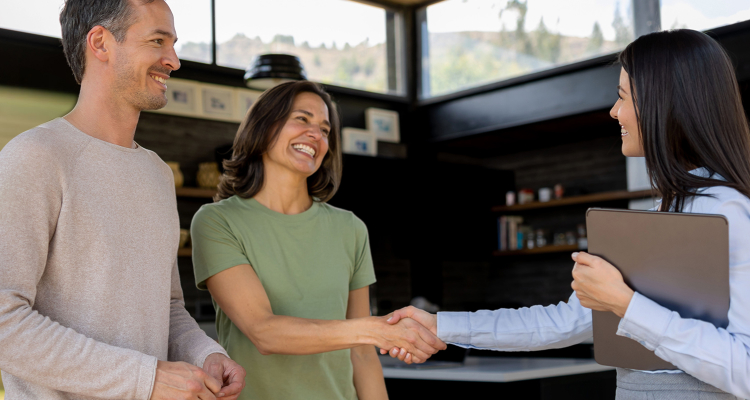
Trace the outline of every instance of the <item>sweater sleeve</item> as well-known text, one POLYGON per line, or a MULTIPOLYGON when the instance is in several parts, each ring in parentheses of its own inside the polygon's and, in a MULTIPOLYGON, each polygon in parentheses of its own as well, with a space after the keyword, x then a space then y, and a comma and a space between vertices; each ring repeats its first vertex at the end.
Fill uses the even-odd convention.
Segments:
POLYGON ((228 356, 225 350, 215 341, 206 335, 193 318, 189 314, 186 309, 180 282, 176 259, 172 272, 172 284, 170 310, 169 341, 169 361, 185 361, 201 368, 209 354, 218 353, 228 356))
POLYGON ((22 135, 9 143, 0 154, 0 293, 0 369, 19 379, 51 389, 99 398, 148 399, 153 385, 157 358, 132 350, 112 346, 85 336, 39 313, 34 307, 38 284, 44 277, 50 242, 55 234, 57 219, 64 200, 64 167, 58 162, 54 151, 37 138, 22 135))

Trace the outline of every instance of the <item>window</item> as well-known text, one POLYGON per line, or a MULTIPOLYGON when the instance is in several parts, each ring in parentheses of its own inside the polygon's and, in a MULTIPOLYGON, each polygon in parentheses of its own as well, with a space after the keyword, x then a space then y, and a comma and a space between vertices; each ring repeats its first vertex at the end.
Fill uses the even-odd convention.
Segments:
POLYGON ((176 53, 180 59, 208 63, 212 63, 212 37, 211 14, 211 0, 174 0, 168 2, 174 16, 175 28, 179 40, 176 44, 176 53))
POLYGON ((61 37, 61 27, 59 21, 59 14, 64 4, 64 0, 26 0, 22 1, 3 1, 0 7, 0 28, 13 30, 59 38, 61 37))
MULTIPOLYGON (((173 13, 179 40, 176 47, 176 52, 181 59, 211 63, 211 0, 181 0, 168 2, 173 13)), ((0 28, 8 29, 58 38, 61 38, 61 28, 59 20, 59 15, 65 0, 25 0, 4 2, 0 7, 0 28)))
POLYGON ((617 51, 634 39, 631 0, 577 0, 573 8, 571 2, 551 0, 448 0, 427 7, 423 31, 422 58, 423 62, 422 97, 432 97, 535 72, 617 51))
POLYGON ((387 52, 388 42, 387 25, 390 13, 381 8, 345 0, 215 0, 217 55, 217 65, 243 69, 249 66, 254 56, 269 53, 293 54, 299 57, 307 73, 308 79, 324 83, 383 93, 399 92, 392 78, 399 68, 390 68, 387 52))
POLYGON ((750 20, 750 2, 745 0, 723 1, 689 0, 661 0, 661 25, 662 29, 666 29, 687 28, 697 30, 706 30, 747 20, 750 20))

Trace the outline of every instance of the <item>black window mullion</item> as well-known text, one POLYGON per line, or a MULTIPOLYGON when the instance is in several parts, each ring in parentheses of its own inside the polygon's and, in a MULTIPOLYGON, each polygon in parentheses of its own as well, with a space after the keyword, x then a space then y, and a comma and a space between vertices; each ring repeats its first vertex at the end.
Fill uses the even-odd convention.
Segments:
POLYGON ((212 33, 211 44, 212 64, 217 66, 217 54, 216 31, 216 10, 215 6, 216 0, 211 0, 211 23, 212 33))
POLYGON ((398 78, 397 41, 398 39, 396 32, 396 16, 395 12, 386 9, 386 16, 385 20, 386 26, 386 51, 387 73, 387 88, 389 92, 398 92, 398 78))

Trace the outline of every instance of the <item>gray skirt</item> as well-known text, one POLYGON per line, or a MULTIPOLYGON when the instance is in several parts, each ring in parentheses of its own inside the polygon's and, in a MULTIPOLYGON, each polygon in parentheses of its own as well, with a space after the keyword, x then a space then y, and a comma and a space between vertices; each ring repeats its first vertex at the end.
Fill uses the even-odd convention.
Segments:
POLYGON ((668 373, 651 374, 627 369, 617 368, 617 389, 616 400, 734 400, 739 398, 701 381, 685 373, 672 374, 668 373))

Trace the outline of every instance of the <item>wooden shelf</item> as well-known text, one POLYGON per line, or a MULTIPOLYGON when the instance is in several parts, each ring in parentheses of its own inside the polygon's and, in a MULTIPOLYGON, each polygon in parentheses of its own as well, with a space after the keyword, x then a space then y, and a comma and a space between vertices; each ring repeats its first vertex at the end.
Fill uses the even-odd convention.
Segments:
POLYGON ((214 189, 210 189, 190 187, 181 187, 176 189, 176 196, 181 197, 206 198, 212 198, 218 192, 214 189))
POLYGON ((178 257, 191 257, 192 255, 192 248, 188 247, 184 248, 182 248, 178 249, 178 254, 177 252, 178 257))
POLYGON ((576 245, 550 245, 531 249, 526 249, 506 251, 501 251, 497 250, 493 252, 493 256, 508 256, 517 255, 538 254, 545 253, 568 252, 572 252, 587 249, 581 249, 576 245))
POLYGON ((551 200, 547 202, 534 202, 509 206, 498 206, 492 207, 492 212, 507 212, 527 210, 543 208, 556 207, 579 204, 604 202, 617 200, 638 199, 651 197, 653 194, 651 190, 643 190, 639 191, 618 191, 598 193, 586 195, 564 198, 557 200, 551 200))

